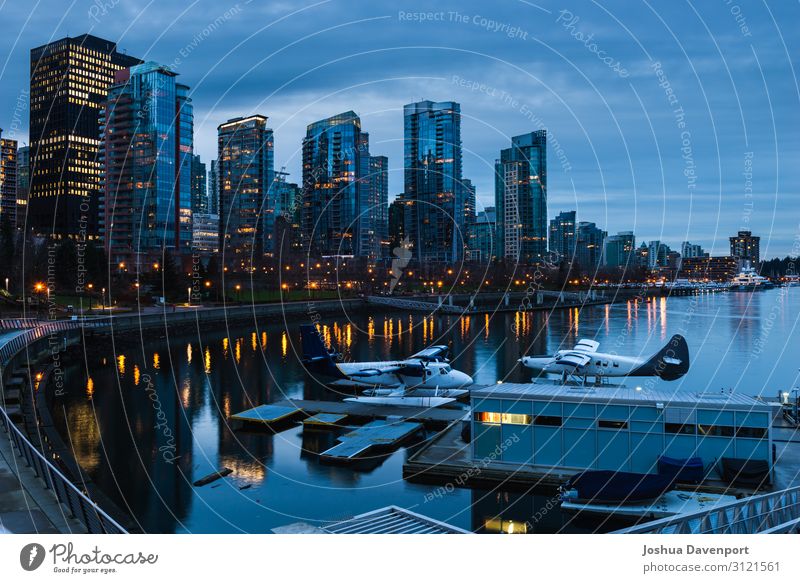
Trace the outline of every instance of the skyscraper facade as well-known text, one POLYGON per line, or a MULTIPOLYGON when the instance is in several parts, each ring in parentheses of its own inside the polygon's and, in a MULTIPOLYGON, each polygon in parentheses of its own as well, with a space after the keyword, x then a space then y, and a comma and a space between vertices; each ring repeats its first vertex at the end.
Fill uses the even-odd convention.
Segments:
POLYGON ((17 183, 18 177, 17 173, 18 169, 17 152, 17 144, 16 140, 2 138, 2 131, 0 128, 0 224, 7 222, 11 228, 16 228, 17 218, 17 183))
POLYGON ((606 267, 615 268, 630 268, 634 267, 635 238, 633 231, 624 231, 617 234, 606 237, 603 246, 603 263, 606 267))
POLYGON ((168 68, 152 62, 117 71, 114 85, 110 87, 100 115, 101 143, 99 160, 103 169, 101 208, 103 212, 101 230, 109 260, 115 263, 128 263, 142 272, 152 262, 157 262, 164 250, 185 254, 190 252, 192 240, 191 171, 193 152, 193 110, 188 87, 176 82, 177 75, 168 68))
POLYGON ((681 254, 684 259, 689 258, 694 258, 707 257, 708 253, 705 252, 701 246, 697 244, 693 244, 687 241, 684 241, 681 246, 681 254))
POLYGON ((218 127, 218 151, 217 168, 219 184, 220 238, 220 251, 226 264, 247 268, 264 254, 274 253, 274 214, 275 204, 271 197, 271 186, 274 181, 274 151, 273 130, 267 127, 267 116, 254 115, 232 119, 218 127))
POLYGON ((752 231, 739 231, 737 235, 729 238, 730 244, 730 255, 737 257, 742 261, 748 262, 754 269, 760 261, 760 237, 752 235, 752 231))
POLYGON ((419 101, 404 106, 404 198, 410 205, 410 220, 406 230, 413 245, 414 258, 421 262, 431 261, 454 262, 461 258, 468 238, 464 223, 464 208, 465 190, 462 179, 462 152, 460 128, 460 105, 455 102, 419 101))
POLYGON ((370 156, 369 161, 369 222, 370 236, 368 240, 368 256, 372 258, 386 257, 390 254, 388 230, 388 158, 384 156, 370 156))
POLYGON ((486 207, 484 211, 478 213, 471 229, 472 234, 471 238, 470 259, 477 262, 486 263, 490 261, 495 255, 496 219, 496 211, 495 207, 486 207))
POLYGON ((29 224, 39 233, 57 236, 92 236, 97 234, 97 198, 100 192, 101 166, 97 156, 99 146, 98 125, 101 106, 118 70, 140 64, 140 60, 118 52, 115 43, 87 34, 72 38, 68 37, 32 49, 30 59, 30 183, 29 224))
POLYGON ((24 229, 26 224, 30 182, 30 146, 18 147, 17 154, 17 197, 16 220, 16 227, 19 229, 24 229))
POLYGON ((547 249, 547 207, 546 130, 540 130, 512 138, 512 146, 501 151, 500 159, 496 162, 495 197, 498 219, 498 255, 509 260, 533 263, 544 262, 547 249))
POLYGON ((583 271, 591 274, 595 272, 602 262, 603 254, 603 246, 606 235, 606 232, 598 228, 594 222, 579 222, 576 231, 576 251, 575 255, 577 263, 583 271))
POLYGON ((301 230, 309 254, 327 256, 368 256, 370 252, 368 243, 369 217, 369 168, 370 160, 367 135, 362 133, 360 119, 354 112, 348 111, 309 125, 303 143, 303 181, 301 230))
POLYGON ((401 246, 408 235, 406 228, 410 223, 410 210, 412 205, 406 201, 403 195, 397 195, 394 201, 389 205, 388 212, 388 228, 389 250, 389 257, 393 254, 395 249, 401 246))
POLYGON ((549 248, 554 260, 560 261, 563 260, 571 261, 575 254, 576 240, 576 211, 565 211, 558 214, 555 218, 550 221, 549 236, 549 248))
POLYGON ((209 207, 209 201, 207 187, 207 181, 206 166, 200 159, 199 155, 193 155, 191 163, 191 203, 192 213, 197 213, 208 214, 210 210, 209 207))
POLYGON ((218 214, 219 210, 219 183, 218 164, 217 159, 210 161, 208 179, 208 206, 210 214, 218 214))

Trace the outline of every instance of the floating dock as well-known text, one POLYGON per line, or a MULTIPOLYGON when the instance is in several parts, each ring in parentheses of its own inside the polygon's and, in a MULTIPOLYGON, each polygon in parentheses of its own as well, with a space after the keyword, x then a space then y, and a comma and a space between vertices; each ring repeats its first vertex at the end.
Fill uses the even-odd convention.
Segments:
POLYGON ((303 409, 295 406, 290 406, 277 404, 268 404, 259 406, 231 416, 231 420, 247 423, 258 423, 268 425, 284 422, 299 416, 303 413, 303 409))
POLYGON ((329 427, 341 425, 349 416, 345 414, 323 413, 318 413, 304 420, 304 426, 310 426, 329 427))
POLYGON ((231 420, 246 424, 272 425, 298 419, 302 417, 319 418, 321 414, 327 415, 321 419, 333 419, 329 415, 338 415, 352 418, 375 419, 385 419, 389 417, 398 417, 423 423, 441 423, 448 424, 464 417, 466 411, 462 409, 454 409, 415 407, 394 405, 383 405, 354 402, 299 400, 285 401, 263 405, 232 415, 231 420))
POLYGON ((364 455, 373 448, 386 447, 397 445, 407 438, 416 433, 423 427, 420 423, 400 421, 375 420, 344 435, 339 438, 340 443, 320 454, 321 459, 329 461, 343 461, 352 460, 364 455))

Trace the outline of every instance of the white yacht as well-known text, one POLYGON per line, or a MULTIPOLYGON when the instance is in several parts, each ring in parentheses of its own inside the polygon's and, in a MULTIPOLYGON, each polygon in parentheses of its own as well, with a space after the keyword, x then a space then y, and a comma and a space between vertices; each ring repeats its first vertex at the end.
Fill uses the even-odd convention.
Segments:
POLYGON ((749 266, 745 266, 740 273, 733 278, 730 283, 730 289, 733 291, 752 291, 772 288, 773 284, 770 280, 756 273, 755 269, 749 266))

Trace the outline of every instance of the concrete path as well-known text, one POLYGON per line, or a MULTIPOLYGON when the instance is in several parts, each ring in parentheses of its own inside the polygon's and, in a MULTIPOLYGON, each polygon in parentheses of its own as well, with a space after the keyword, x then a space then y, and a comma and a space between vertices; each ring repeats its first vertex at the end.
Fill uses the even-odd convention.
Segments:
POLYGON ((10 442, 8 434, 0 429, 0 532, 7 532, 23 534, 86 533, 86 528, 77 520, 69 517, 68 512, 58 502, 55 496, 25 463, 24 458, 18 457, 10 442))

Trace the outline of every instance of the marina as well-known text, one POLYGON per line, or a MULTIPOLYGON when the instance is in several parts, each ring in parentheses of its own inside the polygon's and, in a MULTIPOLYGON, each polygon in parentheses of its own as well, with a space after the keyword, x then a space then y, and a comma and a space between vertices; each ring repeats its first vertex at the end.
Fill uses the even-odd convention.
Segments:
MULTIPOLYGON (((643 397, 630 398, 627 430, 596 427, 597 421, 625 421, 607 416, 620 402, 593 403, 594 416, 566 413, 564 407, 592 398, 626 398, 626 391, 655 395, 676 407, 680 399, 710 407, 712 417, 730 411, 718 394, 730 405, 781 412, 775 400, 779 390, 791 392, 796 371, 772 367, 768 354, 777 354, 794 332, 789 323, 796 321, 795 287, 761 292, 658 298, 542 314, 528 313, 470 316, 427 316, 390 313, 378 316, 354 313, 348 319, 324 318, 320 329, 351 362, 387 361, 415 353, 432 344, 448 343, 455 367, 473 377, 472 402, 430 409, 344 401, 354 393, 331 388, 304 368, 295 355, 302 351, 298 332, 280 325, 205 334, 202 346, 191 335, 170 338, 169 346, 154 343, 144 356, 131 351, 89 365, 92 379, 68 391, 64 409, 54 409, 56 426, 70 425, 77 460, 99 487, 128 501, 149 532, 227 532, 232 522, 253 533, 287 525, 286 512, 310 524, 369 512, 389 502, 463 529, 484 532, 540 532, 592 532, 605 522, 582 521, 557 505, 542 521, 531 518, 551 505, 552 494, 584 465, 571 461, 579 448, 560 450, 571 459, 529 465, 504 458, 521 455, 518 442, 487 465, 474 456, 473 447, 485 448, 470 410, 480 392, 486 404, 499 400, 501 409, 478 411, 502 415, 486 436, 527 427, 502 422, 505 401, 534 408, 534 401, 553 400, 553 396, 502 395, 517 386, 530 386, 531 372, 517 363, 521 354, 551 354, 576 345, 581 338, 596 338, 603 351, 647 357, 658 352, 676 332, 687 338, 692 361, 688 373, 678 380, 631 379, 573 390, 574 402, 562 401, 562 441, 572 439, 573 423, 594 423, 595 441, 626 432, 630 440, 652 432, 653 422, 640 419, 629 409, 657 407, 643 397), (169 448, 166 436, 143 429, 155 424, 152 402, 142 388, 148 374, 175 440, 177 464, 192 482, 225 467, 234 471, 224 479, 203 488, 188 488, 158 458, 138 468, 112 462, 102 452, 169 448), (342 444, 338 438, 373 421, 389 419, 422 424, 427 432, 359 453, 352 462, 323 458, 321 454, 342 444), (95 420, 122 408, 141 417, 132 435, 112 425, 100 425, 102 448, 95 420), (752 318, 771 311, 777 305, 786 316, 766 335, 752 318), (159 491, 175 493, 163 500, 127 486, 148 479, 151 475, 159 491), (97 390, 119 378, 120 392, 97 390), (650 423, 650 432, 634 430, 634 423, 650 423), (463 429, 466 416, 474 439, 463 429), (215 514, 202 510, 212 504, 215 514)), ((771 438, 778 459, 772 466, 773 489, 793 482, 800 467, 796 429, 789 420, 771 415, 771 438)), ((717 453, 703 454, 705 465, 715 468, 702 491, 720 495, 751 495, 754 489, 720 481, 713 457, 742 455, 747 444, 764 440, 724 435, 707 437, 703 446, 724 442, 717 453)), ((639 458, 642 446, 627 452, 638 469, 668 452, 681 459, 690 455, 686 443, 701 436, 678 435, 668 451, 663 433, 649 461, 639 458)), ((530 422, 528 432, 553 430, 530 422)), ((599 459, 613 462, 607 450, 599 459)))

